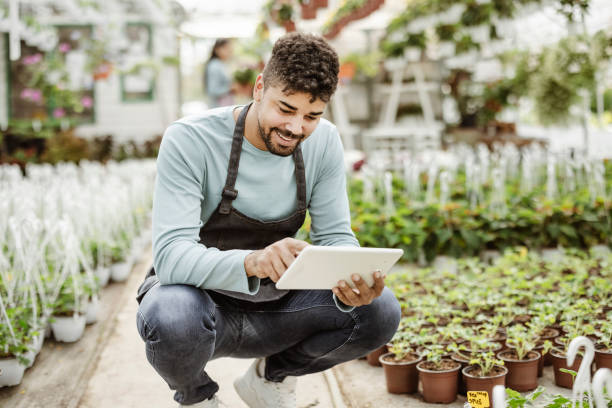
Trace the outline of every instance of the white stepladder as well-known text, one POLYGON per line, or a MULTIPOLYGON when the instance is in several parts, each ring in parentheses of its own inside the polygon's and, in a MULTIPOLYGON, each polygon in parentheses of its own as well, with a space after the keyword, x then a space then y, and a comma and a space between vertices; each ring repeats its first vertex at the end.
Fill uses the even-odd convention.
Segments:
POLYGON ((348 88, 340 83, 335 93, 331 100, 331 109, 334 121, 342 140, 344 149, 346 151, 351 151, 355 150, 355 137, 360 133, 360 128, 357 126, 350 123, 346 106, 345 99, 344 99, 348 93, 348 88))
POLYGON ((402 160, 407 154, 429 149, 436 149, 440 148, 441 132, 444 124, 436 122, 430 92, 438 90, 440 86, 438 82, 426 81, 421 62, 409 61, 406 57, 385 61, 385 69, 391 73, 392 81, 391 85, 383 89, 384 103, 378 123, 373 127, 363 132, 363 138, 364 150, 368 155, 380 157, 388 163, 388 169, 402 170, 402 160), (397 114, 400 103, 401 96, 407 93, 416 93, 422 110, 422 116, 407 120, 397 121, 397 114), (406 82, 405 77, 409 69, 415 81, 406 82))

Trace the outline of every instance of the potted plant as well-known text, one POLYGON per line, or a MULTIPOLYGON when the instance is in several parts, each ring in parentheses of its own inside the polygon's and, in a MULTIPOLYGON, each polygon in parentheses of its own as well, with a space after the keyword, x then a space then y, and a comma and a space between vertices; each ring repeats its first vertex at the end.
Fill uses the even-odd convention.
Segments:
POLYGON ((30 350, 28 345, 32 340, 27 336, 29 325, 29 312, 27 308, 21 307, 10 307, 6 308, 2 303, 0 305, 6 312, 7 322, 3 318, 0 327, 0 387, 17 385, 21 382, 26 367, 30 361, 25 357, 30 350))
POLYGON ((602 320, 600 323, 600 327, 597 331, 597 341, 595 345, 595 364, 597 369, 604 368, 612 369, 612 322, 609 320, 602 320))
POLYGON ((510 349, 504 351, 498 352, 497 357, 503 361, 508 370, 506 378, 506 386, 514 390, 522 392, 532 390, 538 387, 538 364, 541 357, 540 353, 535 350, 538 338, 538 333, 527 329, 520 325, 507 327, 507 344, 510 349))
POLYGON ((87 298, 82 289, 79 275, 75 274, 67 277, 60 289, 59 294, 53 304, 53 315, 51 321, 51 326, 55 340, 63 342, 74 342, 82 337, 86 324, 85 309, 87 298))
POLYGON ((419 377, 422 383, 424 400, 429 403, 440 403, 447 404, 453 402, 456 398, 458 387, 458 375, 461 368, 461 363, 443 357, 447 352, 446 348, 440 345, 427 345, 424 355, 425 360, 418 363, 416 367, 419 373, 419 377))
POLYGON ((491 402, 492 400, 492 391, 494 386, 499 385, 505 386, 505 379, 508 372, 507 368, 503 366, 504 361, 496 359, 492 351, 482 352, 473 353, 470 361, 470 365, 462 369, 462 373, 465 379, 467 391, 483 391, 487 393, 491 402))
POLYGON ((124 281, 128 278, 131 271, 132 265, 130 261, 127 257, 127 253, 129 252, 129 239, 126 232, 122 232, 119 238, 111 248, 111 259, 113 263, 111 267, 111 279, 116 282, 120 282, 124 281))
POLYGON ((418 373, 415 366, 421 361, 422 357, 415 352, 410 345, 407 338, 406 333, 398 332, 394 337, 391 342, 390 352, 380 356, 379 360, 384 369, 387 387, 387 391, 394 394, 407 393, 413 393, 417 391, 418 383, 418 373))

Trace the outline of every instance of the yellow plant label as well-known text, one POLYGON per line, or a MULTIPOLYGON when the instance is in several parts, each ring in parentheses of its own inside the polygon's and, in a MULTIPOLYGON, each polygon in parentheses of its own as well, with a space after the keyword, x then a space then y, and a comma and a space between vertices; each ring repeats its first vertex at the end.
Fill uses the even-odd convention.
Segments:
POLYGON ((486 408, 490 407, 488 392, 484 391, 468 391, 467 396, 468 402, 472 408, 486 408))

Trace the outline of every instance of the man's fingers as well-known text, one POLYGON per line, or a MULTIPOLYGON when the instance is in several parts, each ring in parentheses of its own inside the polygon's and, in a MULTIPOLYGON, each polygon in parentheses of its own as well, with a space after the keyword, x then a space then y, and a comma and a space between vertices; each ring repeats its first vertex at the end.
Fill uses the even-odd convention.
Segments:
POLYGON ((374 284, 372 288, 375 292, 376 297, 380 296, 385 286, 384 280, 384 276, 379 272, 381 271, 378 271, 373 274, 374 278, 374 284))
POLYGON ((276 279, 274 279, 270 278, 275 282, 280 278, 287 268, 286 267, 283 262, 279 256, 273 256, 271 260, 271 265, 276 279))
POLYGON ((295 259, 295 256, 288 248, 284 246, 280 246, 278 249, 278 254, 286 268, 288 268, 295 259))
POLYGON ((295 253, 299 252, 306 247, 310 245, 306 242, 301 240, 299 240, 292 238, 286 238, 286 244, 289 249, 291 253, 295 253))
POLYGON ((360 304, 359 299, 359 297, 347 283, 343 281, 340 281, 338 285, 339 288, 341 292, 348 301, 350 305, 356 305, 360 304))

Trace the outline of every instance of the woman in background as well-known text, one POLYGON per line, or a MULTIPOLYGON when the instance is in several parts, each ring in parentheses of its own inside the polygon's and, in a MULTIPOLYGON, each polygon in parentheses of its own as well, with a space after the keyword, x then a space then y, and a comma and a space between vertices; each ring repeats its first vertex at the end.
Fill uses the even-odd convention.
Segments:
POLYGON ((230 39, 217 39, 214 44, 212 49, 211 56, 206 64, 204 72, 204 79, 205 91, 208 97, 209 105, 210 108, 229 105, 233 104, 232 87, 232 81, 227 64, 227 61, 233 56, 233 47, 230 39))

